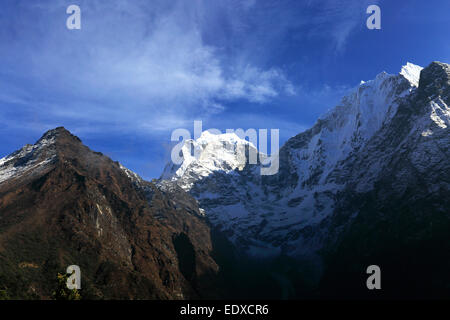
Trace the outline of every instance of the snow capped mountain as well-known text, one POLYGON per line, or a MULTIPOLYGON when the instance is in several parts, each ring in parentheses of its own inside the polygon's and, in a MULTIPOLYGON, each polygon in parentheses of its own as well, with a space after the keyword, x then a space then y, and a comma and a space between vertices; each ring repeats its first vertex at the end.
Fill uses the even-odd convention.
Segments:
MULTIPOLYGON (((429 84, 426 79, 429 72, 434 72, 432 77, 443 77, 449 65, 434 63, 422 71, 421 67, 407 63, 396 76, 382 72, 373 80, 362 83, 342 99, 341 103, 321 117, 312 128, 288 140, 279 152, 280 168, 278 174, 271 176, 259 176, 259 164, 242 166, 242 161, 231 151, 226 152, 220 147, 222 143, 246 144, 245 140, 227 140, 228 136, 217 136, 188 141, 183 152, 183 163, 178 167, 168 164, 162 178, 162 183, 175 183, 192 194, 199 202, 213 224, 226 233, 235 244, 254 255, 286 253, 295 256, 316 252, 322 247, 328 236, 320 230, 334 215, 352 192, 366 192, 373 189, 384 170, 395 158, 400 147, 411 149, 421 146, 410 156, 434 159, 432 163, 420 163, 427 169, 434 162, 442 160, 442 153, 438 148, 430 149, 432 145, 409 137, 428 139, 433 134, 443 150, 448 148, 448 97, 437 92, 435 88, 449 88, 446 82, 429 84), (398 134, 390 139, 395 142, 401 136, 404 143, 387 150, 388 143, 384 137, 398 134), (195 160, 189 153, 189 144, 195 149, 202 145, 203 155, 195 160), (414 124, 410 132, 400 131, 407 123, 414 124), (404 114, 411 109, 424 111, 419 115, 404 114)), ((353 210, 350 215, 357 215, 359 210, 353 210)), ((408 181, 403 181, 404 188, 408 181)))
MULTIPOLYGON (((433 61, 426 69, 407 63, 396 76, 382 72, 372 80, 363 82, 342 99, 340 104, 318 119, 313 127, 289 139, 279 151, 279 173, 269 176, 260 175, 261 163, 248 164, 248 154, 257 151, 255 145, 233 133, 216 135, 206 131, 197 140, 185 140, 180 150, 181 164, 168 163, 158 184, 160 190, 175 199, 171 203, 199 215, 206 214, 211 223, 226 234, 238 247, 254 255, 275 255, 281 252, 296 256, 317 252, 341 228, 360 213, 361 208, 349 206, 351 197, 379 190, 380 181, 388 181, 378 193, 388 195, 405 193, 420 178, 423 186, 431 193, 440 188, 450 189, 447 180, 440 178, 449 172, 448 156, 450 116, 449 103, 449 65, 433 61), (197 205, 192 198, 174 195, 183 194, 182 190, 188 191, 200 204, 201 210, 194 209, 197 205), (334 225, 336 217, 344 214, 345 220, 330 232, 330 224, 334 225)), ((65 131, 56 129, 47 133, 34 145, 29 145, 0 160, 0 185, 14 182, 17 178, 44 174, 58 158, 60 153, 56 145, 62 141, 77 139, 65 131), (72 136, 62 139, 56 139, 59 135, 72 136)), ((154 190, 136 174, 119 164, 119 169, 151 199, 154 190)))
MULTIPOLYGON (((156 185, 100 153, 91 150, 64 128, 49 130, 35 145, 28 145, 0 160, 0 207, 2 228, 6 230, 0 244, 7 254, 0 256, 13 271, 21 261, 34 261, 41 267, 54 258, 54 252, 64 252, 64 256, 85 257, 88 252, 90 266, 85 274, 91 280, 104 273, 103 262, 119 262, 114 272, 119 279, 127 279, 138 270, 144 280, 155 292, 142 291, 142 297, 181 298, 213 293, 216 286, 213 280, 219 267, 214 258, 221 257, 229 265, 253 260, 236 253, 216 230, 220 230, 244 253, 258 257, 276 257, 272 260, 256 260, 283 288, 291 283, 303 289, 306 282, 319 291, 361 288, 361 274, 369 264, 377 263, 394 276, 400 288, 408 288, 396 274, 409 272, 407 276, 422 283, 422 287, 433 288, 442 280, 442 296, 448 296, 450 205, 450 65, 434 61, 424 69, 408 62, 396 76, 382 72, 373 80, 361 83, 309 129, 289 139, 279 151, 279 172, 273 175, 261 175, 261 163, 248 164, 249 154, 257 153, 256 146, 234 133, 220 134, 205 132, 197 139, 184 141, 180 148, 181 164, 168 163, 156 185), (432 281, 417 279, 417 274, 433 276, 432 281), (215 228, 209 229, 205 216, 215 228), (275 270, 265 264, 275 262, 275 270)), ((232 269, 225 279, 233 286, 240 281, 239 291, 253 281, 246 282, 247 272, 258 274, 250 263, 239 278, 232 269)), ((114 297, 124 290, 135 299, 137 293, 128 290, 135 282, 103 289, 114 297)), ((55 276, 42 267, 46 280, 53 281, 55 276)))
POLYGON ((409 62, 408 61, 406 65, 405 66, 404 65, 399 73, 415 86, 418 87, 419 83, 420 75, 420 73, 423 68, 417 65, 415 65, 409 62))
POLYGON ((216 172, 230 173, 236 170, 242 170, 245 166, 247 161, 246 152, 250 149, 256 152, 256 148, 252 143, 238 137, 235 133, 213 134, 208 131, 204 131, 198 139, 194 140, 190 139, 185 141, 181 149, 181 153, 183 160, 180 165, 175 165, 172 161, 167 164, 161 177, 162 180, 176 181, 180 181, 179 185, 184 189, 188 190, 192 188, 193 183, 202 178, 204 178, 216 172))
POLYGON ((448 151, 450 144, 449 128, 450 122, 449 94, 450 90, 450 65, 434 62, 421 73, 419 89, 414 94, 407 97, 401 101, 401 107, 394 118, 386 125, 381 128, 367 146, 358 153, 352 156, 346 170, 360 171, 359 175, 351 174, 352 180, 346 182, 354 184, 357 192, 365 192, 373 189, 381 174, 391 170, 395 160, 403 156, 402 160, 397 171, 393 175, 398 179, 395 183, 395 191, 402 192, 411 184, 407 181, 411 176, 426 175, 422 178, 427 180, 431 187, 436 188, 440 183, 441 178, 444 174, 445 168, 449 166, 448 151), (411 172, 412 168, 416 172, 411 172))

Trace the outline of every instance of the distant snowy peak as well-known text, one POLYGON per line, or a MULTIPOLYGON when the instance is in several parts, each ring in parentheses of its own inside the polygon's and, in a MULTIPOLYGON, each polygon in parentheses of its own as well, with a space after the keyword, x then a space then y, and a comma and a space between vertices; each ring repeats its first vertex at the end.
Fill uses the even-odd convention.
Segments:
POLYGON ((359 86, 378 81, 383 80, 387 78, 393 77, 397 77, 399 75, 406 79, 412 85, 410 86, 418 87, 420 78, 421 71, 423 70, 423 67, 414 64, 407 61, 406 65, 403 65, 398 75, 396 74, 390 74, 383 71, 376 76, 374 80, 365 81, 361 81, 359 86))
MULTIPOLYGON (((342 99, 340 104, 319 117, 319 120, 336 117, 336 113, 343 112, 347 113, 351 110, 343 110, 342 105, 349 104, 357 104, 363 106, 368 105, 372 105, 372 103, 367 104, 367 100, 365 97, 371 96, 373 101, 382 97, 389 98, 398 98, 407 95, 419 86, 420 74, 423 68, 417 65, 407 62, 407 64, 403 66, 398 74, 390 74, 383 71, 377 75, 374 79, 366 81, 363 80, 346 95, 342 99)), ((387 114, 387 108, 380 107, 382 108, 370 108, 374 113, 377 118, 382 117, 387 114)))
MULTIPOLYGON (((186 174, 193 176, 197 178, 205 177, 216 171, 221 171, 227 173, 236 170, 241 170, 245 165, 247 160, 245 151, 251 149, 256 151, 256 147, 250 142, 239 137, 236 133, 214 134, 205 130, 197 140, 190 139, 184 141, 180 151, 180 155, 182 159, 182 163, 177 165, 170 161, 166 167, 161 177, 162 180, 178 180, 186 174)), ((188 184, 182 187, 189 188, 188 184)))
MULTIPOLYGON (((331 170, 337 162, 348 156, 350 152, 359 149, 367 141, 385 124, 396 114, 399 100, 412 93, 416 88, 419 82, 421 67, 408 63, 399 74, 395 75, 384 72, 379 73, 373 80, 363 81, 341 100, 340 104, 321 116, 311 130, 305 133, 311 138, 306 151, 301 151, 301 159, 314 159, 313 164, 321 163, 320 167, 327 167, 331 170), (316 155, 322 155, 319 162, 315 159, 316 155)), ((304 175, 312 165, 306 163, 300 175, 304 175)), ((293 138, 303 140, 303 137, 293 138)))
POLYGON ((400 72, 400 74, 404 77, 412 84, 416 87, 418 87, 420 78, 420 74, 423 69, 423 68, 417 65, 407 62, 408 63, 404 66, 403 66, 400 72))

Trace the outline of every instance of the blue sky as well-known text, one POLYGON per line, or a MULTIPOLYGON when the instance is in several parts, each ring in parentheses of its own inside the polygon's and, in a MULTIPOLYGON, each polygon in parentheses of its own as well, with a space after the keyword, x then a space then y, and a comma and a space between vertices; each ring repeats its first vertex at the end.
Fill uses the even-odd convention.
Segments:
POLYGON ((435 60, 450 62, 449 19, 450 1, 304 0, 140 0, 32 1, 2 0, 0 18, 0 156, 4 156, 27 143, 34 143, 46 130, 63 125, 95 150, 103 152, 148 179, 159 176, 170 157, 170 134, 176 128, 193 129, 193 120, 202 120, 204 129, 217 128, 223 131, 228 128, 279 128, 282 142, 314 124, 318 117, 338 103, 341 97, 362 80, 372 79, 381 71, 397 73, 407 61, 424 66, 435 60), (66 8, 73 3, 81 7, 82 30, 67 30, 66 25, 66 8), (381 30, 367 30, 366 25, 366 7, 375 3, 381 7, 381 30))

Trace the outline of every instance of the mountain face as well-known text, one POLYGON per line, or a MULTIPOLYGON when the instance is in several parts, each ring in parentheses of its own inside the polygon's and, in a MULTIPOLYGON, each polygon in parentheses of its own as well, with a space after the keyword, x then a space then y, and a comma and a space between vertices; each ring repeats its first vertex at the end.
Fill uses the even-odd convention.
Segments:
MULTIPOLYGON (((223 231, 235 245, 254 256, 283 254, 298 258, 306 257, 313 260, 320 257, 316 268, 328 282, 324 287, 326 292, 332 279, 341 276, 332 272, 333 268, 343 274, 360 276, 364 263, 375 257, 389 265, 408 269, 407 264, 394 263, 387 251, 388 247, 411 253, 414 247, 424 253, 422 240, 438 244, 441 239, 449 240, 445 228, 448 224, 450 201, 449 127, 450 123, 450 68, 448 64, 434 62, 424 69, 409 63, 396 76, 381 72, 374 80, 362 83, 342 100, 340 104, 320 118, 312 128, 289 139, 279 151, 280 171, 272 176, 260 176, 257 164, 223 170, 224 164, 214 168, 201 157, 182 164, 183 170, 165 172, 162 177, 165 183, 177 184, 196 198, 215 226, 223 231), (343 272, 353 264, 353 272, 343 272), (362 259, 355 258, 356 251, 362 259)), ((209 139, 218 149, 226 136, 218 135, 209 139)), ((444 259, 446 267, 450 259, 447 253, 444 259)), ((194 140, 185 143, 197 145, 194 140)), ((404 261, 412 261, 408 255, 404 261)))
POLYGON ((434 62, 421 72, 418 89, 400 101, 397 112, 388 125, 384 125, 365 147, 346 161, 344 168, 350 178, 333 216, 322 226, 322 230, 332 230, 324 252, 327 267, 322 280, 324 291, 333 296, 343 294, 348 296, 363 297, 367 295, 356 274, 371 264, 379 264, 384 271, 387 297, 402 298, 442 298, 450 295, 450 276, 448 272, 450 265, 450 170, 449 152, 450 142, 450 65, 434 62), (336 288, 347 288, 338 293, 336 288))
POLYGON ((229 134, 215 135, 205 132, 197 141, 187 140, 183 148, 184 162, 178 167, 169 164, 161 178, 175 183, 198 199, 200 206, 208 212, 209 219, 227 233, 234 242, 256 254, 272 250, 274 254, 284 251, 294 255, 315 248, 315 243, 298 245, 301 230, 318 224, 333 213, 338 195, 345 187, 349 178, 344 166, 345 160, 359 152, 383 125, 387 125, 396 113, 400 101, 417 89, 421 68, 407 63, 399 75, 379 74, 375 80, 363 83, 350 94, 342 99, 341 104, 320 118, 312 128, 290 139, 279 151, 280 169, 277 175, 269 176, 260 176, 258 165, 245 165, 246 159, 237 159, 238 155, 233 149, 222 147, 226 144, 250 144, 248 142, 235 136, 231 138, 229 134), (200 148, 202 151, 196 159, 188 151, 193 148, 200 148))
POLYGON ((212 246, 209 229, 194 199, 186 194, 171 194, 158 188, 107 157, 84 146, 79 139, 63 128, 58 128, 47 132, 35 145, 27 145, 20 150, 0 160, 0 286, 7 288, 9 296, 17 298, 49 298, 56 283, 57 272, 63 273, 68 266, 74 264, 80 266, 82 275, 82 293, 85 298, 102 299, 179 299, 217 296, 214 281, 219 268, 211 256, 212 246))

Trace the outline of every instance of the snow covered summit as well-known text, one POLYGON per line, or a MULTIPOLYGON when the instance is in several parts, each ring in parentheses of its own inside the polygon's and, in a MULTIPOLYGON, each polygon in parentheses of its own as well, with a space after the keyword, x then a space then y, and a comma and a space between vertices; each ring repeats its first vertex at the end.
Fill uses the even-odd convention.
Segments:
POLYGON ((180 185, 183 189, 189 189, 195 181, 208 176, 219 171, 229 173, 235 170, 241 170, 245 167, 247 160, 246 153, 249 149, 256 153, 256 147, 250 142, 241 138, 235 133, 214 134, 204 130, 199 138, 195 140, 191 139, 185 141, 181 148, 182 163, 178 165, 171 161, 167 164, 161 177, 162 180, 183 181, 180 185))

